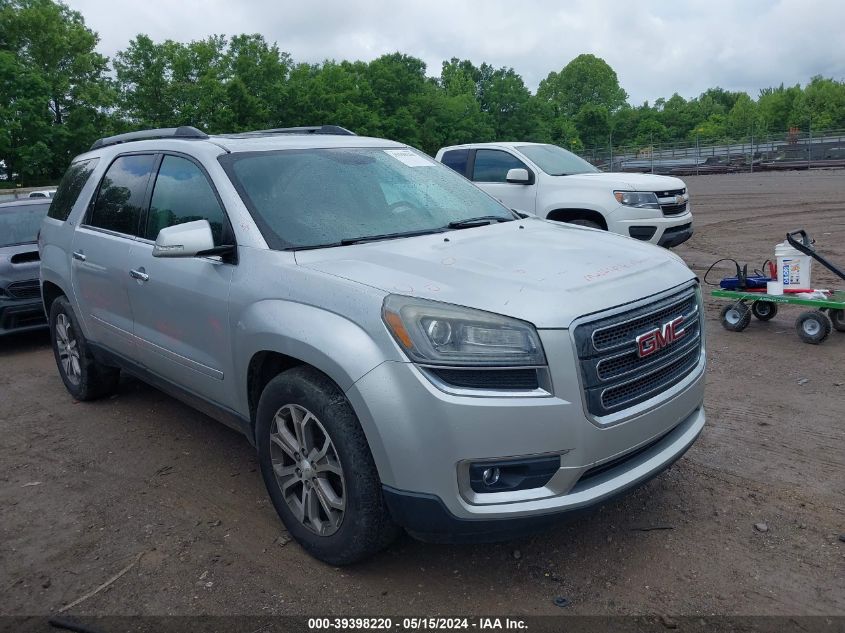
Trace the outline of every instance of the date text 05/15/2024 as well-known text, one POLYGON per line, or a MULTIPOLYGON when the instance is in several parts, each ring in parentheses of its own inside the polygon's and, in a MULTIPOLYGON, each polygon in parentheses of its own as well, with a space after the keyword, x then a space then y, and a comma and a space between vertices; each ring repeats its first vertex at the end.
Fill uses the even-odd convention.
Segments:
POLYGON ((458 617, 453 618, 445 617, 405 617, 400 620, 384 617, 360 618, 308 618, 308 630, 373 630, 424 631, 451 630, 523 630, 527 628, 526 622, 518 618, 481 617, 474 618, 458 617))

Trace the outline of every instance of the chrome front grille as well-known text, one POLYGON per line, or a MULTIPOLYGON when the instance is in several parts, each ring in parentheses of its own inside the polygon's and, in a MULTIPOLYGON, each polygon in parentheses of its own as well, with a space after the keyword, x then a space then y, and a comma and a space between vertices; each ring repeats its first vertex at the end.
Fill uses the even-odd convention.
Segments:
POLYGON ((685 202, 682 204, 666 204, 668 205, 661 204, 661 209, 664 216, 668 216, 681 215, 687 211, 687 203, 685 202))
POLYGON ((688 208, 688 196, 685 188, 680 189, 655 192, 658 198, 659 205, 664 216, 671 216, 680 215, 686 212, 688 208))
POLYGON ((671 296, 643 306, 580 324, 575 328, 574 333, 588 412, 600 416, 617 412, 651 398, 681 381, 697 366, 701 353, 701 316, 696 287, 692 286, 671 296), (675 340, 669 341, 652 353, 641 357, 636 338, 657 330, 662 336, 664 325, 683 316, 683 322, 677 325, 683 329, 683 335, 675 340))
POLYGON ((40 291, 39 280, 36 279, 32 280, 28 280, 11 283, 6 289, 6 293, 11 297, 22 299, 27 299, 38 298, 40 295, 40 291))

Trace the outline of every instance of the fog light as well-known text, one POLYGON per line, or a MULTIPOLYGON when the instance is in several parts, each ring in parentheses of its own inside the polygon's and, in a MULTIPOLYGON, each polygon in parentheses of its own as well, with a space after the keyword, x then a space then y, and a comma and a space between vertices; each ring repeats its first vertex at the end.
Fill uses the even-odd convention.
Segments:
POLYGON ((491 486, 497 483, 500 478, 501 472, 499 468, 488 468, 483 471, 482 475, 482 479, 483 483, 487 486, 491 486))
POLYGON ((469 467, 470 488, 477 493, 488 493, 521 490, 541 487, 547 484, 560 467, 560 455, 520 459, 504 460, 471 463, 469 467))

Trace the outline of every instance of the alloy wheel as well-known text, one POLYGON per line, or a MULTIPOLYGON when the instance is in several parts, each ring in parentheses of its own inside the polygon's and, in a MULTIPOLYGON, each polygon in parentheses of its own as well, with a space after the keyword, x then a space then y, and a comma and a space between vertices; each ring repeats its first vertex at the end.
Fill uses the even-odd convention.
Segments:
POLYGON ((280 408, 274 416, 271 429, 271 460, 276 480, 287 506, 300 523, 320 536, 330 536, 340 528, 346 508, 346 489, 343 469, 336 449, 325 428, 313 413, 300 405, 289 404, 280 408))
POLYGON ((74 385, 79 385, 81 378, 81 370, 79 346, 70 321, 66 314, 62 313, 57 316, 55 325, 56 341, 60 362, 63 370, 68 381, 74 385))

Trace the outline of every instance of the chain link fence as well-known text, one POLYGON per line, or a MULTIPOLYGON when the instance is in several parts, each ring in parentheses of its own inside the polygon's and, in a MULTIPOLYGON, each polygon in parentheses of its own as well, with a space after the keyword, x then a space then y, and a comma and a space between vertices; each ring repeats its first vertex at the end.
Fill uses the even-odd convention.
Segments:
POLYGON ((714 173, 728 173, 819 168, 845 168, 845 130, 832 130, 816 135, 812 131, 793 128, 789 132, 763 137, 750 137, 734 142, 703 143, 696 140, 692 145, 689 141, 681 142, 648 144, 644 146, 598 147, 581 152, 580 156, 603 171, 650 173, 683 176, 714 173))

